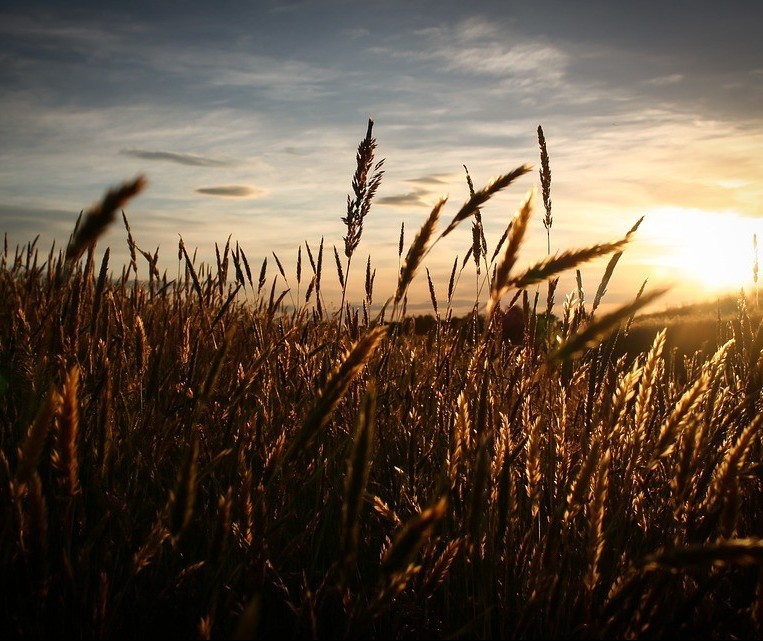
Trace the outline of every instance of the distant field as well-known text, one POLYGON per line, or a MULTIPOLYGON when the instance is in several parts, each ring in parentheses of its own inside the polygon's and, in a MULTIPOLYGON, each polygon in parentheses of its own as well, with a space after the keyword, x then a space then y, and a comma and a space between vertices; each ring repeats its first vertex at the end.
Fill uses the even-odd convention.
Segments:
POLYGON ((735 336, 744 336, 746 341, 753 340, 751 335, 756 333, 763 318, 763 312, 756 306, 754 298, 749 297, 742 302, 739 296, 728 295, 715 301, 700 304, 671 308, 661 312, 641 315, 634 322, 624 343, 628 350, 634 353, 646 350, 661 329, 666 328, 666 345, 668 350, 675 350, 679 356, 691 356, 698 351, 707 356, 716 349, 718 345, 735 336), (740 304, 745 308, 741 311, 740 304))
MULTIPOLYGON (((349 198, 344 256, 324 257, 323 248, 301 251, 298 265, 251 265, 240 246, 219 245, 216 265, 198 265, 180 241, 176 280, 169 280, 126 228, 133 263, 113 273, 107 254, 96 263, 94 246, 103 230, 144 186, 139 179, 114 190, 79 222, 65 253, 42 252, 32 243, 0 254, 0 635, 5 638, 752 638, 763 634, 762 336, 751 309, 735 304, 720 317, 683 316, 662 330, 666 316, 633 318, 656 295, 645 290, 635 301, 604 315, 597 307, 628 238, 550 257, 523 273, 513 271, 532 209, 527 198, 491 259, 482 249, 479 207, 529 169, 515 169, 473 195, 444 225, 441 202, 408 245, 400 244, 401 270, 395 293, 377 315, 372 273, 367 273, 364 304, 329 315, 321 296, 321 276, 329 264, 346 284, 380 171, 369 124, 349 198), (489 279, 478 315, 452 320, 453 276, 445 300, 436 300, 426 327, 405 313, 407 289, 434 243, 458 224, 473 224, 475 262, 489 279), (554 303, 555 275, 601 255, 610 255, 610 269, 592 305, 554 303), (283 307, 286 281, 301 290, 300 307, 283 307), (512 320, 504 310, 512 299, 524 312, 512 320), (524 292, 542 282, 538 302, 524 292)), ((551 234, 548 159, 541 131, 541 193, 551 234)))

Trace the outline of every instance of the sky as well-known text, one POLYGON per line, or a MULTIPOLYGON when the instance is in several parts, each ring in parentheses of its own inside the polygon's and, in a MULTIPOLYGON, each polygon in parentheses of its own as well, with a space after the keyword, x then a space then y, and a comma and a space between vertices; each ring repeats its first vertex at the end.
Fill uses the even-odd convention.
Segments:
MULTIPOLYGON (((469 195, 463 165, 467 166, 476 188, 526 162, 536 168, 487 204, 482 212, 489 255, 527 191, 539 184, 537 126, 543 125, 550 158, 553 226, 550 231, 551 253, 621 238, 642 215, 645 220, 617 266, 604 302, 610 306, 631 301, 645 279, 649 288, 671 285, 663 304, 682 304, 752 287, 753 233, 763 239, 763 37, 763 4, 748 2, 479 2, 423 1, 199 2, 14 2, 0 4, 0 229, 12 247, 39 237, 42 250, 65 244, 77 215, 122 181, 145 173, 150 187, 125 208, 137 245, 158 255, 170 278, 176 274, 179 237, 205 261, 214 261, 214 243, 239 242, 255 270, 266 257, 275 277, 274 252, 288 273, 291 300, 303 299, 307 283, 296 286, 295 269, 298 247, 316 249, 324 238, 326 265, 333 265, 333 245, 343 258, 344 217, 358 145, 373 117, 378 159, 385 158, 383 180, 367 218, 349 277, 350 301, 360 302, 367 256, 377 271, 374 298, 378 304, 394 293, 399 264, 398 247, 401 224, 405 224, 407 246, 441 195, 448 195, 441 230, 469 195)), ((469 220, 433 248, 410 292, 409 311, 432 312, 424 267, 428 268, 442 308, 454 259, 462 261, 472 242, 469 220)), ((540 195, 520 258, 523 265, 542 259, 548 250, 540 195)), ((124 228, 117 224, 98 243, 99 254, 109 245, 114 274, 129 260, 124 228)), ((460 312, 473 305, 478 280, 473 262, 465 265, 453 301, 460 312)), ((581 268, 586 299, 593 298, 607 259, 581 268)), ((322 276, 326 303, 338 305, 339 284, 333 269, 322 276)), ((559 283, 557 302, 574 290, 574 274, 559 283)))

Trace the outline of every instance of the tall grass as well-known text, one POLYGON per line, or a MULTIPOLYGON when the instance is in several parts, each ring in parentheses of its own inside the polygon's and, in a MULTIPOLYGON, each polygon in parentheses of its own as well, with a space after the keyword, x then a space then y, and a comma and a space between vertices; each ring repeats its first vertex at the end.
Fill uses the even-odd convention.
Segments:
MULTIPOLYGON (((744 304, 733 322, 719 325, 714 350, 683 355, 666 351, 663 332, 646 352, 621 356, 633 315, 658 294, 649 291, 607 315, 594 314, 630 237, 549 256, 523 273, 514 270, 532 214, 532 197, 526 198, 489 260, 479 238, 490 296, 477 304, 486 312, 462 323, 438 312, 435 284, 427 280, 438 321, 425 335, 406 332, 405 296, 432 246, 530 169, 524 165, 473 193, 438 237, 443 201, 426 218, 407 251, 391 298, 393 327, 369 313, 375 284, 368 260, 365 299, 360 310, 342 304, 343 322, 330 316, 320 295, 323 250, 304 245, 312 274, 304 298, 284 306, 290 270, 275 256, 278 272, 269 279, 265 259, 255 281, 244 249, 227 241, 212 265, 199 264, 180 241, 175 279, 158 270, 158 254, 141 250, 124 217, 132 262, 117 275, 109 271, 109 251, 95 269, 92 233, 75 232, 69 252, 42 255, 33 241, 0 257, 0 506, 0 634, 5 638, 224 637, 387 638, 508 638, 760 637, 763 622, 761 453, 762 330, 753 327, 744 304), (551 287, 541 313, 524 288, 607 253, 613 255, 590 313, 570 299, 558 310, 551 287), (503 299, 524 300, 524 339, 509 342, 495 325, 503 299)), ((456 286, 457 258, 447 289, 448 309, 456 286)), ((298 285, 304 278, 301 246, 295 271, 298 285)))

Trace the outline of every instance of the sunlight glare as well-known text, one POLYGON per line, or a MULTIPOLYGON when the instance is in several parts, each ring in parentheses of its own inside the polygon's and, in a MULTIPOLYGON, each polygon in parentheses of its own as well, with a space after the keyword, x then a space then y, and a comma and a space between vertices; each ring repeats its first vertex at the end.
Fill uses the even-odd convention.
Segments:
POLYGON ((718 212, 672 207, 664 207, 649 211, 639 232, 654 249, 655 254, 652 263, 660 276, 674 280, 680 280, 714 293, 743 289, 748 290, 753 286, 753 234, 757 234, 759 243, 762 239, 763 221, 738 215, 732 212, 718 212))

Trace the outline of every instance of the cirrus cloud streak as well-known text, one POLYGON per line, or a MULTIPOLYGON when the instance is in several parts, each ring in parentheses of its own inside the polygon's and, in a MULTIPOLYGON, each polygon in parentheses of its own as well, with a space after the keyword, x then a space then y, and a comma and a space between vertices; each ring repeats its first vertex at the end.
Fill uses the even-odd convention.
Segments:
POLYGON ((221 185, 223 186, 203 187, 193 190, 198 194, 221 197, 238 198, 258 198, 266 195, 270 192, 265 189, 257 187, 245 185, 221 185))
POLYGON ((188 166, 203 167, 227 167, 235 164, 227 160, 219 159, 188 153, 183 153, 167 151, 156 151, 140 149, 123 149, 118 152, 122 155, 138 158, 145 160, 170 162, 188 166))

